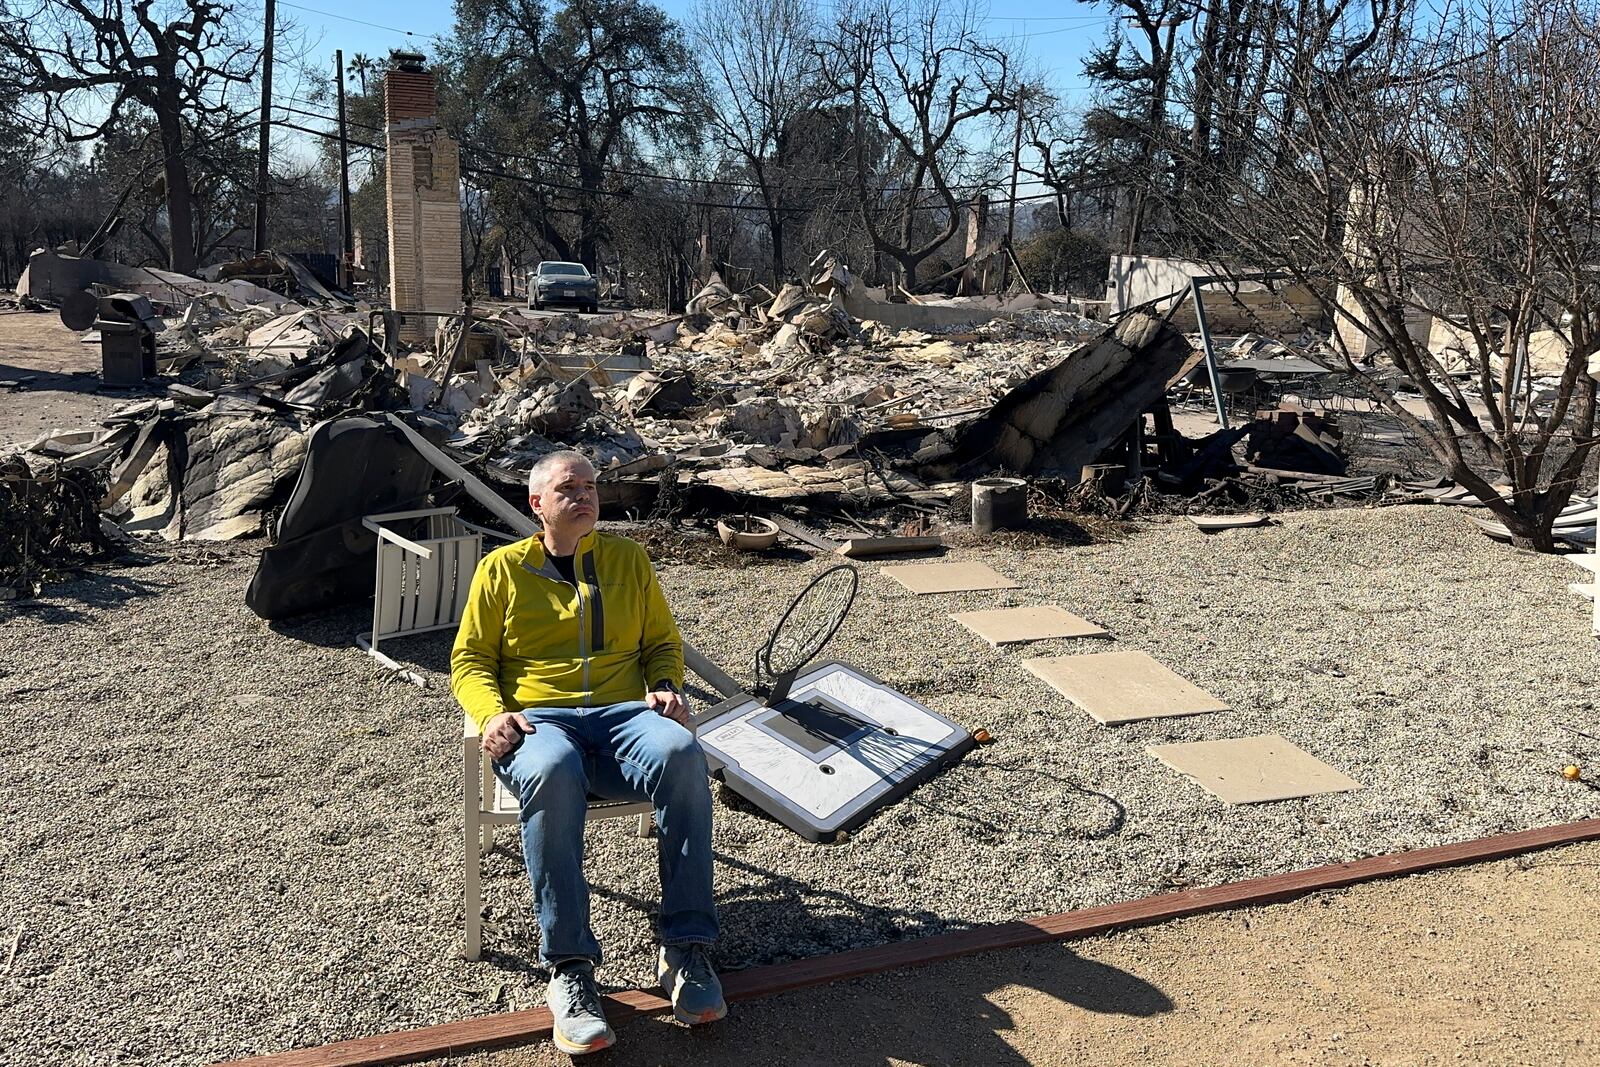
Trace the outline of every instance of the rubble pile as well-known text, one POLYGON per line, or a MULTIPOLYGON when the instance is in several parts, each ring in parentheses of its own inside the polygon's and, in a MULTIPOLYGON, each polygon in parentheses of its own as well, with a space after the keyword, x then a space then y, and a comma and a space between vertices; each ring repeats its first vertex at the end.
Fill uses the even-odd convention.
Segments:
MULTIPOLYGON (((856 513, 883 506, 944 507, 965 496, 970 479, 999 472, 1078 483, 1081 468, 1113 459, 1150 498, 1205 492, 1252 466, 1323 477, 1344 471, 1336 433, 1309 412, 1188 441, 1166 421, 1153 457, 1137 427, 1150 412, 1164 412, 1169 387, 1206 372, 1195 344, 1159 318, 1132 312, 1108 327, 1047 296, 892 303, 855 280, 838 256, 818 255, 806 283, 735 291, 714 274, 679 315, 652 310, 563 315, 496 305, 438 317, 430 344, 406 344, 395 310, 359 303, 290 257, 266 256, 217 268, 196 279, 41 252, 28 271, 32 298, 71 303, 73 284, 128 286, 162 310, 156 324, 160 371, 146 394, 92 431, 47 435, 25 450, 23 464, 34 478, 48 467, 86 471, 107 483, 97 507, 129 530, 174 539, 225 539, 261 532, 290 496, 317 426, 396 411, 454 456, 509 491, 541 455, 574 447, 595 460, 609 504, 650 512, 665 489, 700 506, 737 512, 792 502, 856 513)), ((1294 348, 1245 337, 1230 355, 1281 369, 1307 363, 1294 348)), ((386 434, 381 418, 361 432, 386 434)))
POLYGON ((1250 464, 1275 470, 1330 475, 1346 473, 1341 435, 1336 422, 1317 412, 1291 408, 1281 408, 1259 417, 1250 424, 1244 454, 1250 464))
MULTIPOLYGON (((147 299, 166 313, 149 321, 156 334, 158 376, 142 390, 156 399, 133 399, 94 430, 45 433, 9 462, 39 480, 65 469, 100 478, 110 487, 94 496, 98 510, 132 533, 154 533, 166 539, 224 540, 258 533, 298 472, 308 432, 316 423, 344 410, 399 410, 409 402, 394 365, 370 329, 373 311, 352 305, 347 295, 329 288, 291 257, 268 256, 207 271, 208 279, 40 252, 32 258, 21 288, 59 305, 69 326, 81 324, 86 300, 91 319, 96 297, 86 287, 127 286, 129 296, 147 299)), ((97 319, 83 340, 93 343, 102 324, 97 319)))
POLYGON ((0 460, 0 602, 37 595, 43 582, 54 578, 70 566, 111 556, 121 550, 116 536, 103 525, 97 504, 104 489, 103 479, 93 470, 57 465, 35 473, 26 462, 15 456, 0 460))
POLYGON ((515 308, 476 319, 464 342, 459 329, 440 333, 435 354, 404 361, 404 375, 437 381, 447 360, 453 367, 441 390, 410 388, 413 404, 453 423, 452 445, 486 453, 506 483, 541 455, 557 447, 578 447, 618 477, 654 477, 665 464, 681 469, 686 480, 738 495, 780 498, 844 493, 869 501, 903 492, 947 499, 950 491, 931 490, 917 476, 914 463, 870 464, 859 454, 862 444, 889 450, 886 434, 908 439, 968 420, 1105 328, 1078 315, 1029 307, 1025 312, 958 330, 899 328, 856 319, 848 310, 858 286, 834 257, 820 257, 812 284, 735 294, 715 275, 677 316, 634 312, 584 316, 529 316, 515 308))

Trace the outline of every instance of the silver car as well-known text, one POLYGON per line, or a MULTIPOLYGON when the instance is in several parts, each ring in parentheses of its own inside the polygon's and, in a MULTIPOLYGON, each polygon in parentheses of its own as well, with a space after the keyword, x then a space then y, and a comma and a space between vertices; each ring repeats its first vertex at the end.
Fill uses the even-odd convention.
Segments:
POLYGON ((537 266, 529 293, 529 306, 537 311, 555 305, 576 307, 594 314, 598 309, 598 282, 583 264, 563 261, 542 261, 537 266))

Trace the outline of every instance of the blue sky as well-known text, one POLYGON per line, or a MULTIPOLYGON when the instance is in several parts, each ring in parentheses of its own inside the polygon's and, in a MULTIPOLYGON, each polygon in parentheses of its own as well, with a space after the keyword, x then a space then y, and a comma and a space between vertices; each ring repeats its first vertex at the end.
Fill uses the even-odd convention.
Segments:
MULTIPOLYGON (((352 55, 361 52, 381 61, 391 49, 406 48, 431 53, 431 35, 448 34, 453 21, 453 6, 446 0, 278 0, 279 19, 290 18, 303 32, 310 51, 307 61, 326 71, 331 83, 335 49, 343 49, 347 65, 352 55)), ((1096 7, 1073 0, 1052 4, 1013 0, 993 0, 980 11, 984 26, 993 38, 1012 40, 1026 47, 1031 69, 1041 70, 1058 96, 1069 104, 1086 102, 1088 94, 1082 72, 1082 57, 1104 38, 1111 19, 1105 6, 1096 7)), ((275 77, 275 103, 300 108, 311 87, 284 72, 275 77)), ((693 7, 693 0, 655 0, 675 20, 686 21, 693 7)), ((831 0, 818 0, 818 12, 825 14, 832 6, 831 0)), ((316 120, 300 114, 294 121, 320 126, 316 120)), ((283 140, 292 143, 300 138, 284 131, 283 140)), ((242 11, 246 6, 261 0, 239 0, 242 11)), ((1024 196, 1039 189, 1018 189, 1024 196)))
MULTIPOLYGON (((409 46, 428 52, 428 35, 448 33, 453 19, 451 3, 435 0, 278 0, 278 9, 304 29, 314 58, 323 58, 331 71, 334 48, 342 48, 347 58, 358 51, 381 59, 390 49, 409 46)), ((1072 1, 1048 5, 1024 0, 994 0, 987 7, 983 22, 993 36, 1024 42, 1035 64, 1047 72, 1054 89, 1066 99, 1083 97, 1082 55, 1103 37, 1110 20, 1105 8, 1072 1)), ((693 0, 658 0, 658 5, 679 21, 687 19, 693 0)), ((827 11, 827 0, 821 0, 819 11, 827 11)))

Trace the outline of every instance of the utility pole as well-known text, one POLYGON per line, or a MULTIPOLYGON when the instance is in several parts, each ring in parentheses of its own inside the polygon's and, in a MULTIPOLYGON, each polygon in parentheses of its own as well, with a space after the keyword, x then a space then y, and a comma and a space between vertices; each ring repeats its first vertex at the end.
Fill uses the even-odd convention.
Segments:
POLYGON ((268 161, 270 146, 271 114, 271 94, 275 13, 275 0, 265 0, 265 29, 263 55, 262 96, 259 118, 259 154, 257 176, 254 235, 254 248, 257 253, 265 252, 267 245, 267 229, 268 161))
POLYGON ((341 230, 341 261, 343 268, 342 284, 349 286, 353 284, 354 253, 352 215, 348 170, 348 141, 344 68, 341 50, 336 50, 337 84, 337 105, 339 133, 341 230))
POLYGON ((1010 262, 1010 255, 1014 254, 1012 247, 1016 215, 1020 161, 1020 154, 1026 93, 1019 88, 1016 101, 1017 116, 1016 121, 1013 160, 1013 173, 1011 181, 1006 236, 1006 245, 1010 253, 1002 259, 1002 271, 999 290, 1002 294, 1006 292, 1009 284, 1010 262))
POLYGON ((701 231, 698 242, 698 265, 699 277, 696 283, 702 285, 708 281, 711 271, 712 242, 711 231, 712 226, 711 211, 710 207, 701 207, 701 231))

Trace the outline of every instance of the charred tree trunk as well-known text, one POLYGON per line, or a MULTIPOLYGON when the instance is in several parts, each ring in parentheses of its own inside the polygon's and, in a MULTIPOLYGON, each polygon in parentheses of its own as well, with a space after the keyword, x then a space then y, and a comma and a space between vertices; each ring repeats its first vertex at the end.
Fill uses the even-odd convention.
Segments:
POLYGON ((578 258, 592 273, 598 268, 598 248, 600 236, 599 203, 602 178, 599 167, 589 163, 581 163, 580 167, 581 191, 579 223, 578 258))
POLYGON ((196 266, 197 247, 194 217, 195 213, 194 194, 188 167, 179 104, 174 93, 163 92, 159 97, 157 119, 163 153, 169 235, 169 268, 180 273, 192 273, 196 266))
POLYGON ((769 229, 772 246, 771 254, 774 288, 782 288, 786 275, 786 263, 784 245, 784 224, 781 212, 769 206, 769 229))

